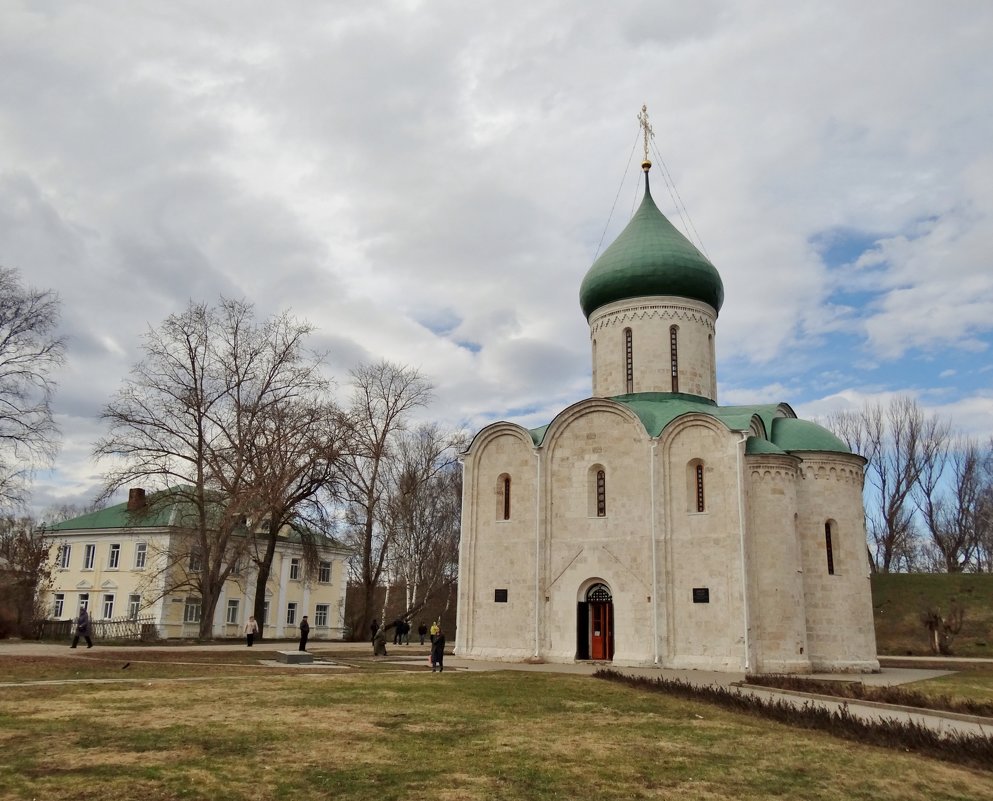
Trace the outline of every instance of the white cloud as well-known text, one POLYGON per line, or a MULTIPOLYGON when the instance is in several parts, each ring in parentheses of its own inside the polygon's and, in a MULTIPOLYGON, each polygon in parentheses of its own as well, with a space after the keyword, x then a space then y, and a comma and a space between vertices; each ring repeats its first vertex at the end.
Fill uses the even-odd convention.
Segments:
MULTIPOLYGON (((474 425, 508 415, 537 426, 589 391, 588 332, 577 304, 578 284, 593 258, 637 134, 635 114, 647 102, 660 152, 728 290, 716 340, 723 369, 733 377, 726 398, 771 401, 876 382, 881 392, 934 383, 952 353, 986 360, 993 322, 993 288, 987 262, 993 247, 993 115, 986 96, 993 81, 993 6, 981 4, 703 2, 685 5, 632 0, 604 6, 565 4, 561 0, 360 4, 154 3, 52 5, 0 0, 0 243, 0 262, 62 295, 70 359, 57 401, 67 442, 57 469, 40 488, 46 499, 79 494, 94 484, 95 469, 86 456, 97 427, 92 419, 139 356, 140 334, 189 301, 246 296, 266 314, 288 307, 316 324, 338 378, 359 361, 385 357, 419 366, 438 386, 435 417, 474 425), (880 241, 872 255, 846 268, 828 269, 810 243, 833 228, 870 233, 880 241), (913 351, 933 358, 934 378, 890 370, 913 351)), ((622 228, 638 192, 634 173, 623 184, 606 239, 622 228)), ((947 406, 966 420, 978 419, 975 388, 966 387, 947 406)), ((678 221, 656 168, 653 191, 665 212, 678 221)))

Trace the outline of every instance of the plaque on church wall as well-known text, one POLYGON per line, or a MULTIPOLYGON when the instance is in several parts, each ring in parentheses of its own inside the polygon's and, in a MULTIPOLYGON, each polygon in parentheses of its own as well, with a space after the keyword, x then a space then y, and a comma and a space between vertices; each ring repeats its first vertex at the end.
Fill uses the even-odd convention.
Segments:
POLYGON ((692 588, 693 603, 709 603, 709 588, 692 588))
POLYGON ((494 599, 496 603, 508 603, 508 589, 495 589, 495 597, 494 599))

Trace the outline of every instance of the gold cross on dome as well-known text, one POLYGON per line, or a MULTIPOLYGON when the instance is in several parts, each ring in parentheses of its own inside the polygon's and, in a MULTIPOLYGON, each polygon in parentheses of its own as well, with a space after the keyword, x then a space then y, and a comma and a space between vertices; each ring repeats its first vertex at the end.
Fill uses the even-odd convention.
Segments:
POLYGON ((638 120, 643 132, 644 158, 644 162, 649 162, 649 138, 654 136, 653 130, 648 118, 647 105, 643 105, 641 111, 638 115, 638 120))

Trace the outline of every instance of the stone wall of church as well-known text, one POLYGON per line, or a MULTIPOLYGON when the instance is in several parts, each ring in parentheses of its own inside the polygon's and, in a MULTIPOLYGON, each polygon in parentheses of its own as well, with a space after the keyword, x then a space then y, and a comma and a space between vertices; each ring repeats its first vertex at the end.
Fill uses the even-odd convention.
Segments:
POLYGON ((600 581, 609 588, 613 601, 614 664, 651 664, 653 657, 651 631, 651 494, 649 480, 649 439, 640 421, 625 408, 593 398, 576 405, 550 428, 543 445, 543 472, 547 489, 548 536, 546 540, 544 597, 546 626, 542 654, 551 661, 571 661, 576 657, 579 635, 577 628, 577 605, 585 600, 586 589, 600 581), (604 515, 598 515, 596 474, 600 469, 605 473, 604 515))
POLYGON ((688 415, 670 426, 664 436, 659 456, 665 493, 662 507, 664 559, 659 567, 659 584, 667 594, 660 608, 660 633, 664 667, 719 670, 744 670, 745 634, 737 449, 739 438, 708 416, 688 415), (698 511, 696 466, 703 470, 703 511, 698 511))
POLYGON ((797 485, 798 522, 803 560, 804 593, 810 661, 815 671, 863 671, 878 670, 866 548, 862 498, 863 476, 862 459, 858 456, 830 453, 804 454, 797 485), (828 548, 827 527, 831 534, 830 560, 828 548))
POLYGON ((481 432, 465 461, 465 503, 460 559, 459 612, 456 649, 459 654, 497 659, 522 659, 535 655, 535 630, 537 461, 529 434, 517 426, 499 424, 481 432), (510 498, 509 519, 504 519, 504 477, 510 477, 510 498))
POLYGON ((840 454, 742 455, 741 437, 708 415, 686 415, 671 423, 655 446, 629 408, 594 397, 566 410, 553 421, 537 451, 524 428, 501 422, 481 431, 465 456, 465 504, 461 545, 457 653, 482 658, 516 660, 537 656, 550 661, 573 662, 579 645, 578 606, 593 583, 605 583, 613 598, 614 663, 734 671, 747 669, 764 672, 877 670, 861 502, 862 464, 860 457, 840 454), (604 515, 598 510, 596 473, 605 472, 604 515), (508 518, 503 497, 508 476, 512 493, 508 518), (825 529, 831 532, 830 569, 825 529))
POLYGON ((801 546, 799 539, 797 505, 798 459, 787 455, 746 455, 748 525, 746 535, 746 555, 749 580, 749 603, 751 671, 762 673, 804 673, 811 672, 806 632, 801 546))
POLYGON ((709 305, 684 298, 668 297, 651 297, 628 301, 619 301, 600 308, 589 318, 593 366, 593 397, 605 397, 644 392, 673 392, 670 327, 677 326, 677 354, 678 392, 700 396, 716 400, 716 369, 714 342, 716 314, 709 305), (626 330, 631 330, 633 379, 633 389, 629 390, 627 381, 626 330))

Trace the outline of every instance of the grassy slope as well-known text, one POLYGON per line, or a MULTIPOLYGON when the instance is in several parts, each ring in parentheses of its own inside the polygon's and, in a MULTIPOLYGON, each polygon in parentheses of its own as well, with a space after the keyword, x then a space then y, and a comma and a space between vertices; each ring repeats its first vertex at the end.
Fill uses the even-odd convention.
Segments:
POLYGON ((955 656, 993 658, 993 574, 882 574, 872 576, 873 603, 878 652, 883 655, 931 655, 927 631, 920 620, 920 613, 928 605, 936 606, 943 612, 948 609, 949 599, 956 598, 965 605, 965 614, 962 631, 952 642, 952 651, 955 656))

